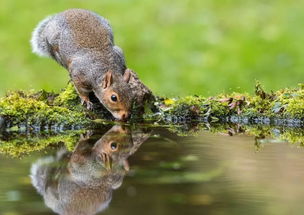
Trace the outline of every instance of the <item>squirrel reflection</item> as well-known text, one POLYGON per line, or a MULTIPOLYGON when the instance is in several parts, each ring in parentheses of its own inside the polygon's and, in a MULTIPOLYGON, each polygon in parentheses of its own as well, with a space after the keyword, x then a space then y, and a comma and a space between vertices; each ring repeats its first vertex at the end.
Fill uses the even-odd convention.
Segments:
POLYGON ((139 147, 151 135, 142 131, 131 131, 130 129, 115 125, 99 139, 94 135, 82 136, 79 141, 73 152, 69 152, 64 149, 59 150, 55 156, 51 156, 40 159, 33 164, 31 170, 32 183, 37 190, 43 197, 46 205, 55 212, 62 215, 88 215, 95 214, 104 210, 109 204, 111 200, 113 190, 121 186, 123 179, 129 168, 127 158, 131 155, 136 152, 139 147))

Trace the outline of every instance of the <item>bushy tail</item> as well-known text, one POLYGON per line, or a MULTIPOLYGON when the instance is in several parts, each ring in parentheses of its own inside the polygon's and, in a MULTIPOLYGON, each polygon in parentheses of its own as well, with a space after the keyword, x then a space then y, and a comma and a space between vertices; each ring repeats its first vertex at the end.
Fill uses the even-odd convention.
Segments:
POLYGON ((51 16, 47 17, 39 23, 32 33, 32 37, 30 42, 32 47, 32 52, 40 56, 50 57, 52 55, 50 55, 47 41, 46 36, 44 31, 46 26, 53 17, 54 16, 51 16))
POLYGON ((31 181, 33 185, 37 190, 40 194, 44 194, 46 190, 46 186, 47 180, 49 177, 50 168, 53 164, 54 166, 55 158, 52 156, 47 156, 49 157, 42 158, 33 163, 31 167, 31 171, 30 178, 31 176, 31 181))

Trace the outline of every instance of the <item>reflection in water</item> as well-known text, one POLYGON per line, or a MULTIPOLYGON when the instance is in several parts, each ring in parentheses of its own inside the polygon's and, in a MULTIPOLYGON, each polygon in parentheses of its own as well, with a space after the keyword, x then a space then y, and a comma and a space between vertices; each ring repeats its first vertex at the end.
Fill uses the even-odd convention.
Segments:
POLYGON ((304 133, 302 128, 257 127, 223 125, 216 127, 199 125, 195 127, 185 126, 164 128, 155 126, 151 127, 153 135, 136 125, 127 128, 116 126, 110 129, 109 125, 101 125, 98 131, 90 132, 79 138, 81 131, 54 134, 50 133, 29 134, 7 131, 0 139, 0 163, 0 214, 39 215, 50 215, 52 210, 58 214, 93 214, 100 212, 105 215, 136 214, 152 215, 157 214, 175 215, 186 214, 244 214, 248 215, 261 214, 269 215, 302 214, 302 200, 304 196, 304 149, 303 145, 288 144, 275 138, 268 138, 274 135, 280 139, 287 139, 291 142, 303 142, 304 133), (32 184, 27 174, 32 165, 32 184), (16 155, 25 155, 20 159, 15 159, 16 155), (129 168, 127 160, 131 163, 129 174, 127 174, 129 168))
POLYGON ((109 204, 111 200, 113 190, 119 188, 123 181, 125 175, 129 169, 127 158, 138 150, 140 146, 151 134, 142 130, 137 130, 133 131, 125 127, 115 125, 101 137, 88 131, 87 135, 81 137, 73 152, 70 152, 65 149, 60 149, 55 155, 42 158, 37 161, 32 165, 31 172, 32 183, 37 190, 43 197, 46 205, 59 214, 69 214, 73 215, 82 214, 94 214, 104 210, 109 204))

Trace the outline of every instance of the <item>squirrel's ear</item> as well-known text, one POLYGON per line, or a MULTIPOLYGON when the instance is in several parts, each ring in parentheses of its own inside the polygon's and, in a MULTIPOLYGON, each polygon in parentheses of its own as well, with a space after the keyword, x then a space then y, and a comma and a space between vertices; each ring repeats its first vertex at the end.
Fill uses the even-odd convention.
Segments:
POLYGON ((112 72, 111 70, 107 72, 104 77, 102 81, 102 87, 105 89, 109 87, 110 85, 111 87, 112 81, 112 72))
POLYGON ((130 81, 131 75, 133 72, 131 69, 127 68, 125 71, 124 75, 123 76, 124 81, 128 83, 130 81))

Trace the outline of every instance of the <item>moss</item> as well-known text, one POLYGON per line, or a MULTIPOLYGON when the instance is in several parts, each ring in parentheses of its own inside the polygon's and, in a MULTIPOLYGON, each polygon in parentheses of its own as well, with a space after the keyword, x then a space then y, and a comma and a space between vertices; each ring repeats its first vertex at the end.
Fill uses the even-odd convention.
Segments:
POLYGON ((260 151, 264 147, 265 143, 272 143, 273 141, 277 142, 280 141, 297 146, 304 147, 304 131, 302 128, 298 127, 273 126, 269 125, 253 125, 255 124, 248 125, 244 125, 228 123, 211 123, 213 124, 205 123, 196 123, 198 124, 172 125, 167 129, 179 136, 197 136, 202 135, 202 131, 208 131, 212 133, 223 135, 233 136, 238 135, 246 135, 254 137, 254 142, 256 151, 260 151))
POLYGON ((180 123, 200 121, 207 121, 211 122, 218 121, 223 121, 227 116, 236 115, 242 117, 248 117, 252 118, 259 117, 286 119, 302 119, 304 116, 304 86, 300 84, 298 88, 289 88, 280 90, 276 92, 266 93, 258 82, 255 88, 255 95, 250 95, 246 93, 242 94, 241 93, 223 94, 208 98, 206 98, 199 96, 190 96, 182 98, 166 99, 158 99, 158 105, 161 112, 161 121, 168 123, 180 123))
POLYGON ((202 118, 209 118, 213 120, 218 116, 222 116, 227 115, 231 112, 227 105, 228 104, 221 103, 219 100, 212 97, 211 98, 207 98, 199 96, 186 96, 188 97, 169 99, 159 100, 158 105, 163 117, 163 121, 178 121, 183 119, 187 121, 194 121, 199 120, 202 118))
POLYGON ((0 115, 9 121, 10 127, 16 125, 24 124, 32 126, 38 126, 42 127, 50 125, 59 124, 66 126, 79 125, 83 125, 89 121, 86 118, 84 113, 80 112, 73 111, 63 106, 58 106, 50 104, 45 100, 41 100, 37 99, 34 95, 30 93, 18 92, 12 92, 7 96, 0 99, 0 115))
POLYGON ((20 157, 35 151, 40 151, 45 149, 53 145, 57 145, 61 143, 65 145, 67 149, 72 150, 79 139, 79 135, 84 131, 79 130, 77 131, 71 131, 60 134, 31 136, 25 135, 21 135, 18 133, 14 134, 10 134, 9 139, 1 138, 0 143, 0 153, 13 157, 20 157))
MULTIPOLYGON (((153 121, 162 124, 189 123, 206 121, 211 122, 225 122, 228 116, 233 116, 248 117, 252 119, 256 117, 276 118, 285 119, 302 119, 304 116, 304 85, 299 85, 299 87, 292 89, 283 89, 276 92, 266 93, 258 82, 255 88, 255 95, 237 93, 227 94, 222 94, 212 97, 207 98, 200 96, 190 96, 179 98, 167 98, 157 97, 155 104, 155 109, 158 112, 149 112, 145 111, 144 119, 149 122, 153 121)), ((0 99, 0 114, 1 118, 6 120, 7 127, 26 125, 33 127, 45 127, 53 125, 59 125, 69 129, 72 126, 85 126, 91 123, 97 123, 96 119, 100 119, 113 120, 113 117, 102 106, 98 101, 94 102, 94 111, 88 111, 80 105, 80 100, 72 84, 70 82, 65 89, 58 94, 41 91, 36 93, 32 92, 13 92, 0 99)), ((133 122, 137 122, 143 118, 133 117, 133 122)), ((2 125, 4 120, 1 120, 2 125)))
POLYGON ((89 121, 85 114, 82 110, 80 105, 77 106, 78 98, 71 84, 69 84, 66 89, 62 91, 59 95, 42 91, 36 93, 32 92, 25 92, 19 91, 10 93, 6 96, 0 99, 0 114, 7 122, 7 127, 17 126, 23 125, 27 127, 49 127, 55 125, 66 128, 69 128, 77 126, 85 126, 89 121))
POLYGON ((304 133, 303 129, 299 128, 283 127, 265 126, 243 126, 243 130, 242 133, 256 137, 256 146, 259 151, 262 146, 263 142, 270 142, 272 141, 267 141, 267 139, 274 139, 282 141, 286 141, 287 143, 299 146, 304 146, 304 133))
POLYGON ((80 106, 81 108, 80 101, 79 97, 72 83, 69 83, 65 89, 61 91, 61 92, 54 100, 54 105, 58 106, 62 106, 70 108, 75 109, 75 107, 79 108, 80 106))
POLYGON ((289 117, 298 118, 302 118, 304 115, 304 92, 302 84, 301 86, 300 84, 299 88, 293 89, 288 89, 280 90, 278 94, 276 102, 281 106, 281 112, 282 112, 284 116, 289 117))
MULTIPOLYGON (((180 136, 194 136, 201 135, 201 132, 207 130, 213 133, 222 134, 232 136, 242 134, 250 135, 255 137, 255 146, 257 151, 260 151, 265 143, 272 142, 268 139, 273 139, 285 141, 290 144, 294 144, 298 146, 304 146, 304 133, 303 129, 299 128, 277 127, 279 126, 244 125, 221 123, 210 124, 206 123, 196 123, 198 124, 176 125, 171 125, 168 130, 180 136)), ((54 134, 27 135, 16 132, 5 137, 0 137, 0 153, 13 157, 21 157, 36 151, 41 151, 52 146, 58 147, 59 144, 63 144, 68 150, 72 151, 79 140, 80 136, 85 131, 81 130, 76 131, 67 131, 63 133, 54 134)), ((157 127, 154 124, 153 127, 157 127)))

